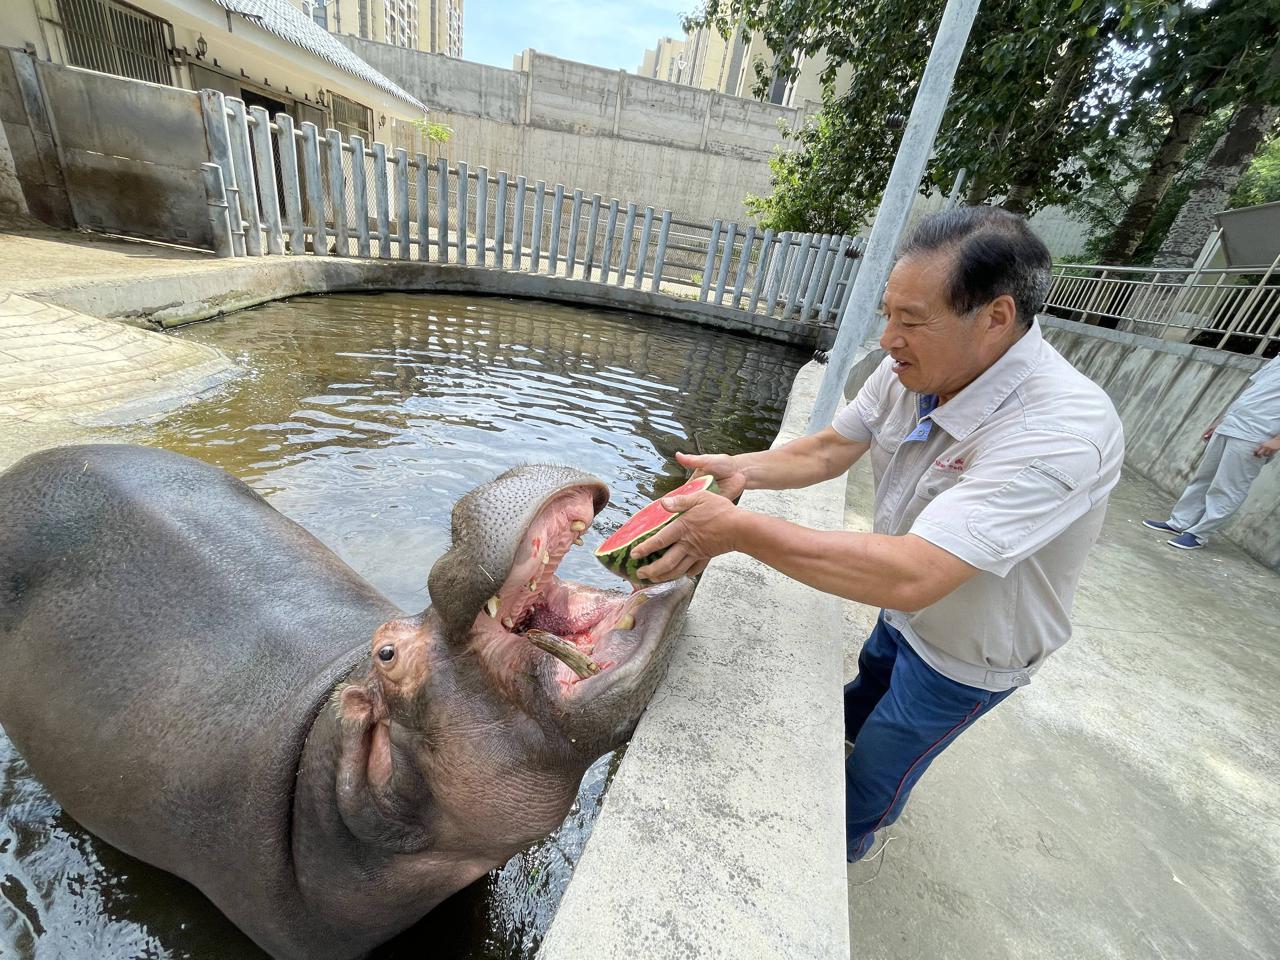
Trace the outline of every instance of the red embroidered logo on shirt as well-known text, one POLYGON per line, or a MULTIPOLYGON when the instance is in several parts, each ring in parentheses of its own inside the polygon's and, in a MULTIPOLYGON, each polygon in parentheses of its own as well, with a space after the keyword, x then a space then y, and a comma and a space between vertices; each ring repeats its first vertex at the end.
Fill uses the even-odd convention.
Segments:
POLYGON ((934 466, 937 469, 944 470, 950 472, 962 472, 965 465, 965 461, 964 457, 944 458, 935 459, 934 466))

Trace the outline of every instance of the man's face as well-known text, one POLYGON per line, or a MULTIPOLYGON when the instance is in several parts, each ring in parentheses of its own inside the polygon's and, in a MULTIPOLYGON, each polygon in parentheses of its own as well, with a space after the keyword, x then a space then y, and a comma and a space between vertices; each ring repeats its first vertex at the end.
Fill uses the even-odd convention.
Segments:
POLYGON ((981 374, 1007 348, 1006 335, 1010 330, 1006 323, 994 323, 990 304, 967 316, 958 315, 950 307, 946 293, 951 269, 951 253, 942 252, 903 258, 893 268, 884 293, 883 308, 887 324, 879 343, 893 358, 895 372, 905 387, 918 393, 939 395, 945 401, 981 374))

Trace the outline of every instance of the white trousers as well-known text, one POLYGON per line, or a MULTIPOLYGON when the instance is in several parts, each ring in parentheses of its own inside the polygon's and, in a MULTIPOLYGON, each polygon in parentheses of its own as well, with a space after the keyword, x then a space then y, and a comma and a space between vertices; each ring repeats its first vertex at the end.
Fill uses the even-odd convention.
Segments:
POLYGON ((1252 455, 1258 443, 1215 433, 1211 438, 1194 476, 1173 509, 1169 522, 1170 526, 1192 534, 1202 541, 1207 539, 1232 516, 1245 500, 1251 485, 1268 460, 1252 455))

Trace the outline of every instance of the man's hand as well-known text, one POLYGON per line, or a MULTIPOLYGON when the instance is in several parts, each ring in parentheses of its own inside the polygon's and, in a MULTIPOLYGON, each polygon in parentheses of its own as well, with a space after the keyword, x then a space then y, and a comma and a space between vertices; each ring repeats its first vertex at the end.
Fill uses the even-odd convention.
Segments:
POLYGON ((1202 442, 1208 442, 1212 437, 1220 421, 1216 421, 1210 425, 1202 435, 1202 442))
POLYGON ((714 477, 718 485, 720 495, 730 500, 736 500, 746 488, 746 477, 734 456, 721 454, 691 455, 677 452, 676 457, 678 463, 694 472, 693 477, 708 475, 714 477))
MULTIPOLYGON (((739 511, 726 496, 702 491, 688 495, 664 498, 660 502, 669 512, 682 514, 655 534, 632 549, 632 557, 638 560, 663 547, 671 547, 661 558, 637 570, 638 577, 656 582, 662 582, 701 573, 711 558, 734 550, 735 526, 739 511)), ((704 458, 688 458, 716 460, 715 455, 704 458)))
POLYGON ((1258 445, 1253 452, 1253 455, 1258 458, 1269 459, 1280 451, 1280 436, 1276 436, 1258 445))

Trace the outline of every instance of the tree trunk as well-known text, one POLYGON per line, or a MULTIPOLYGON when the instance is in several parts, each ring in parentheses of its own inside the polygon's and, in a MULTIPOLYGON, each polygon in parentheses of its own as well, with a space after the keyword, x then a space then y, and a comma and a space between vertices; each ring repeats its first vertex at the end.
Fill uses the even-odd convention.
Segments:
POLYGON ((1028 212, 1033 194, 1037 191, 1038 184, 1027 183, 1023 182, 1012 185, 1001 206, 1005 210, 1025 216, 1028 212))
MULTIPOLYGON (((1045 156, 1040 144, 1042 135, 1056 130, 1068 112, 1087 87, 1089 76, 1086 68, 1092 61, 1098 40, 1077 36, 1063 53, 1042 107, 1038 110, 1037 127, 1032 136, 1015 141, 1023 158, 1012 180, 1007 194, 1001 205, 1004 209, 1025 216, 1053 173, 1060 158, 1045 156)), ((1103 36, 1111 34, 1109 29, 1103 36)))
POLYGON ((1160 202, 1179 169, 1190 145, 1207 119, 1207 110, 1202 106, 1186 106, 1176 112, 1161 144, 1152 159, 1143 180, 1100 257, 1102 262, 1108 264, 1128 262, 1143 239, 1160 202))
MULTIPOLYGON (((1225 209, 1232 193, 1280 114, 1280 106, 1255 101, 1246 104, 1236 111, 1224 133, 1215 146, 1201 174, 1179 212, 1154 259, 1156 267, 1189 267, 1193 265, 1213 227, 1215 214, 1225 209)), ((1280 46, 1271 56, 1270 69, 1280 69, 1280 46)))
POLYGON ((964 200, 965 205, 972 206, 983 204, 989 196, 991 187, 991 179, 980 171, 971 178, 964 200))

